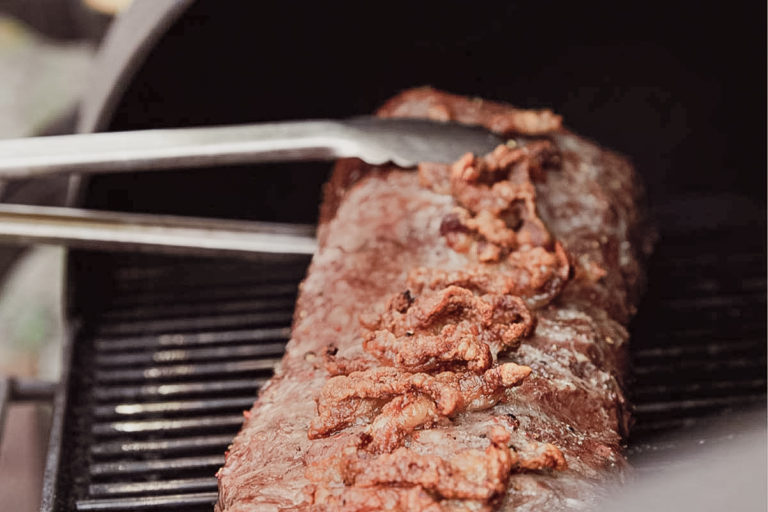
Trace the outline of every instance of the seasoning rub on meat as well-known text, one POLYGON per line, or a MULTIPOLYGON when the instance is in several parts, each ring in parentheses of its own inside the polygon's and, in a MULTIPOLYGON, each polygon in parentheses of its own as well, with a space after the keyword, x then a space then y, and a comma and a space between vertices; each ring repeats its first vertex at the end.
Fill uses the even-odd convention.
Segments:
POLYGON ((627 160, 563 129, 560 117, 549 111, 520 110, 504 104, 452 95, 428 88, 405 91, 385 104, 377 114, 386 117, 419 117, 482 125, 509 139, 489 155, 466 155, 451 165, 424 162, 417 170, 370 166, 356 160, 340 160, 325 190, 319 225, 319 248, 299 293, 291 341, 276 376, 265 386, 220 469, 218 511, 449 511, 590 509, 607 479, 620 478, 626 466, 619 447, 629 425, 623 390, 628 336, 626 326, 634 312, 642 281, 641 263, 651 240, 639 207, 641 189, 627 160))

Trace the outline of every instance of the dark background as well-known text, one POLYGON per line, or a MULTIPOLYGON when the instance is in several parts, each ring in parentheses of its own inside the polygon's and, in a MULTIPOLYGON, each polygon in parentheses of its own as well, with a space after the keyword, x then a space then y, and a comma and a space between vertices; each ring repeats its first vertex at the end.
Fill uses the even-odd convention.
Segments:
MULTIPOLYGON (((668 222, 753 224, 764 238, 766 175, 766 73, 765 2, 713 3, 709 5, 668 2, 431 2, 353 3, 197 2, 160 42, 126 93, 111 125, 112 130, 311 117, 340 117, 371 112, 386 99, 404 88, 427 84, 453 92, 503 100, 525 107, 550 107, 562 114, 568 127, 630 156, 646 182, 653 207, 668 222)), ((169 188, 177 190, 181 175, 107 177, 94 182, 99 198, 92 206, 139 210, 312 221, 316 213, 318 188, 325 175, 310 170, 291 172, 286 168, 266 184, 262 175, 233 171, 227 180, 210 181, 210 172, 184 172, 184 199, 168 202, 169 188), (270 201, 256 209, 248 190, 294 202, 291 212, 270 201), (145 190, 139 198, 134 187, 145 190)))
MULTIPOLYGON (((454 92, 501 100, 525 107, 549 107, 562 114, 568 127, 630 156, 644 179, 662 237, 650 262, 648 291, 631 328, 635 381, 630 384, 637 422, 628 441, 632 457, 657 447, 651 444, 660 432, 676 431, 694 441, 694 427, 709 423, 712 415, 765 404, 765 243, 766 137, 764 4, 694 5, 528 2, 524 3, 392 2, 362 5, 201 1, 197 2, 158 43, 129 85, 106 128, 116 130, 367 114, 401 89, 426 84, 454 92)), ((95 176, 82 188, 82 205, 94 208, 287 221, 314 222, 321 188, 331 165, 310 163, 95 176)), ((101 318, 99 309, 130 295, 115 284, 121 266, 151 266, 151 260, 73 251, 69 255, 70 305, 81 321, 74 345, 71 411, 87 411, 92 334, 110 321, 101 318)), ((77 454, 88 453, 88 415, 73 413, 63 432, 64 464, 58 484, 61 496, 72 499, 88 494, 77 454)), ((139 282, 170 297, 177 286, 201 277, 191 259, 174 258, 172 264, 180 282, 139 282)), ((203 279, 239 282, 260 267, 249 264, 242 272, 213 267, 203 279)), ((211 284, 198 287, 195 295, 205 298, 211 284)))
MULTIPOLYGON (((199 0, 155 46, 105 126, 113 130, 368 114, 400 89, 427 84, 454 92, 507 101, 519 106, 548 107, 562 114, 568 127, 632 157, 649 190, 649 200, 662 236, 649 263, 649 287, 631 328, 634 380, 629 386, 636 422, 628 443, 630 460, 641 471, 648 453, 680 461, 680 451, 667 441, 654 445, 660 434, 673 432, 704 449, 700 427, 720 415, 738 437, 739 410, 765 405, 766 9, 764 2, 698 3, 664 2, 426 2, 330 3, 199 0)), ((329 165, 308 163, 96 177, 85 184, 82 205, 106 209, 313 222, 329 165)), ((93 333, 110 323, 99 316, 101 310, 132 295, 115 283, 122 267, 152 267, 156 260, 129 255, 72 251, 68 256, 67 300, 76 354, 64 364, 73 368, 62 431, 55 430, 52 446, 62 446, 60 472, 55 484, 57 509, 72 510, 74 500, 88 496, 94 374, 104 370, 93 362, 93 333)), ((89 10, 81 0, 0 0, 0 13, 14 15, 55 41, 100 41, 112 18, 89 10)), ((140 285, 183 301, 191 299, 178 290, 200 288, 194 300, 208 301, 213 318, 222 303, 214 285, 231 280, 247 298, 259 266, 226 262, 203 273, 198 260, 173 258, 168 279, 140 281, 140 285)), ((3 184, 0 197, 7 202, 58 203, 65 199, 66 179, 3 184)), ((42 465, 44 441, 38 450, 4 464, 17 476, 42 465)), ((21 448, 34 435, 27 422, 6 429, 6 443, 21 448)), ((70 132, 76 124, 76 109, 43 130, 47 134, 70 132)), ((0 250, 0 275, 18 251, 0 250)), ((18 497, 41 487, 39 480, 13 489, 18 497)), ((158 317, 175 301, 148 307, 158 317)), ((207 467, 189 476, 210 477, 216 469, 207 467)), ((764 465, 756 480, 764 484, 764 465)), ((13 78, 7 69, 0 79, 13 78)))

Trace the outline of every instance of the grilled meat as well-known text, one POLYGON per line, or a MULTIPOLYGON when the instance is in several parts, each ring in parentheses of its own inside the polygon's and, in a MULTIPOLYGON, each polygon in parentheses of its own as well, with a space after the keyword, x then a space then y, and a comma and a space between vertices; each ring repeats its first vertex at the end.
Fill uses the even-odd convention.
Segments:
POLYGON ((489 155, 467 155, 452 165, 423 163, 417 171, 366 165, 354 159, 339 162, 325 192, 319 228, 319 246, 297 302, 292 337, 277 374, 262 391, 219 473, 219 512, 256 510, 431 511, 588 509, 607 479, 620 478, 626 466, 619 447, 630 421, 623 391, 628 335, 626 326, 633 313, 642 282, 640 263, 648 248, 648 232, 639 209, 640 189, 628 161, 562 129, 560 117, 548 111, 523 111, 506 105, 422 88, 407 91, 387 102, 378 115, 433 118, 483 125, 510 139, 489 155))

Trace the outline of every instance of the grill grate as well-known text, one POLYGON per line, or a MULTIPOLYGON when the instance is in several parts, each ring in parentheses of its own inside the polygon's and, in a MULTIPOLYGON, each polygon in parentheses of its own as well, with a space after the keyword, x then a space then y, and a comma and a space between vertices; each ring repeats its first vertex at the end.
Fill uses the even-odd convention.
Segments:
POLYGON ((658 468, 659 455, 669 454, 668 460, 673 461, 675 453, 697 445, 732 441, 733 436, 716 437, 701 431, 716 417, 764 406, 766 397, 766 291, 765 238, 755 238, 751 229, 728 229, 670 235, 662 239, 649 265, 649 287, 631 328, 634 381, 630 383, 631 399, 635 406, 634 417, 636 422, 631 431, 628 454, 635 467, 642 471, 647 459, 652 461, 649 471, 658 468), (676 433, 674 440, 665 439, 665 434, 676 433), (686 439, 686 431, 694 434, 686 439))
POLYGON ((120 254, 114 258, 110 298, 90 318, 73 343, 70 402, 67 409, 54 510, 209 510, 216 497, 216 472, 223 462, 224 452, 244 420, 242 412, 250 408, 261 385, 269 378, 287 343, 298 285, 309 259, 266 263, 182 259, 120 254))
MULTIPOLYGON (((115 511, 136 510, 210 510, 216 498, 216 470, 223 462, 224 451, 243 421, 242 411, 248 408, 283 352, 299 282, 309 261, 261 263, 112 254, 108 274, 113 281, 96 313, 91 312, 75 337, 58 475, 49 510, 115 511)), ((715 414, 725 414, 765 401, 765 276, 763 240, 748 244, 740 233, 712 233, 664 238, 650 263, 648 291, 632 328, 634 380, 630 385, 636 420, 629 443, 629 456, 641 471, 645 454, 680 450, 682 441, 660 441, 660 434, 702 426, 715 414)), ((706 441, 728 442, 727 438, 706 441)))

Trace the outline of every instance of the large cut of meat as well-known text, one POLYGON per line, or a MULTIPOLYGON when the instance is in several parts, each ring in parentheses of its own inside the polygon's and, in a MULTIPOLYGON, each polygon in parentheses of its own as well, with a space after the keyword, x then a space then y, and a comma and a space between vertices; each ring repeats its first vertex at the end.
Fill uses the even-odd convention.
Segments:
POLYGON ((417 170, 368 166, 357 160, 340 161, 326 187, 319 227, 319 246, 297 301, 292 337, 276 375, 261 392, 219 473, 218 511, 336 510, 349 511, 400 510, 404 511, 551 510, 591 508, 608 479, 620 479, 627 466, 619 448, 629 425, 623 389, 628 337, 626 325, 633 314, 642 279, 639 263, 647 250, 649 236, 638 208, 640 188, 627 160, 565 130, 553 112, 521 110, 502 104, 421 88, 403 92, 381 108, 379 116, 428 118, 483 125, 509 140, 489 155, 467 155, 452 165, 424 163, 417 170))

